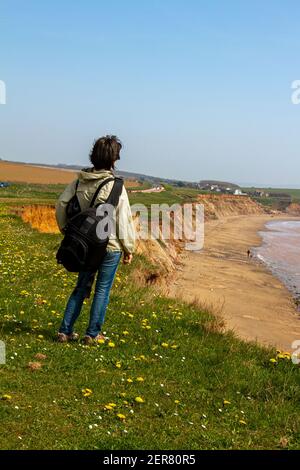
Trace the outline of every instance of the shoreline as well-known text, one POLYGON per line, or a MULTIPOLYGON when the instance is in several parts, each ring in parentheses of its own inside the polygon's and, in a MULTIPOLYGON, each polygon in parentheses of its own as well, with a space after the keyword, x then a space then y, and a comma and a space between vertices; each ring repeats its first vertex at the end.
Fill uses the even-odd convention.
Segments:
POLYGON ((292 351, 292 342, 300 339, 300 316, 293 298, 292 294, 284 284, 269 271, 267 267, 254 258, 247 258, 247 250, 261 245, 262 239, 258 232, 264 229, 266 222, 273 220, 300 220, 296 217, 280 216, 265 215, 237 216, 226 217, 205 223, 205 241, 204 248, 200 253, 186 252, 181 257, 182 266, 173 284, 169 290, 169 296, 190 302, 195 300, 224 318, 226 329, 233 330, 238 337, 247 341, 255 341, 266 346, 272 346, 285 351, 292 351))

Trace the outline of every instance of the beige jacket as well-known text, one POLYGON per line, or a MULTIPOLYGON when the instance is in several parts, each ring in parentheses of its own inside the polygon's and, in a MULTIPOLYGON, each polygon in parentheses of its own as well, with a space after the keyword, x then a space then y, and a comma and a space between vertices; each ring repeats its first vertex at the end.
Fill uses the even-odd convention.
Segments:
MULTIPOLYGON (((115 235, 110 238, 107 249, 110 251, 122 251, 126 253, 133 253, 135 248, 135 233, 130 206, 126 189, 124 185, 116 211, 116 218, 117 230, 119 237, 115 235)), ((81 210, 87 209, 94 194, 100 183, 106 178, 114 176, 113 171, 101 170, 97 171, 92 168, 80 170, 78 177, 79 181, 77 192, 77 196, 80 204, 81 210)), ((66 213, 66 208, 68 203, 75 193, 76 179, 69 184, 61 195, 56 205, 56 217, 59 228, 62 231, 67 222, 66 213)), ((106 202, 113 185, 113 181, 106 184, 100 191, 94 205, 100 202, 106 202)))

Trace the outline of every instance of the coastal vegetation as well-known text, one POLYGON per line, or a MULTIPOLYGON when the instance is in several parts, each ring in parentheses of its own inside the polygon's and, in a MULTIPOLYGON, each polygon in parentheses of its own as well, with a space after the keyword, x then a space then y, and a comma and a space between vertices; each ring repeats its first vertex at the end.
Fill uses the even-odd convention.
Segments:
MULTIPOLYGON (((76 277, 67 273, 56 264, 54 256, 60 240, 60 234, 42 234, 20 219, 17 209, 25 204, 53 203, 62 186, 48 185, 13 185, 3 190, 0 206, 0 276, 0 336, 6 347, 6 364, 0 366, 0 414, 3 431, 0 436, 0 448, 5 449, 263 449, 300 448, 300 368, 292 362, 289 354, 238 340, 231 332, 224 332, 220 320, 198 303, 190 305, 166 298, 143 281, 143 273, 151 267, 144 255, 136 256, 132 266, 121 266, 112 293, 105 330, 109 339, 94 346, 84 346, 80 342, 66 345, 56 344, 55 337, 66 301, 76 277)), ((196 192, 170 187, 160 194, 137 194, 133 197, 147 204, 153 201, 181 201, 194 199, 196 192)), ((78 331, 83 336, 90 303, 88 299, 78 325, 78 331)))

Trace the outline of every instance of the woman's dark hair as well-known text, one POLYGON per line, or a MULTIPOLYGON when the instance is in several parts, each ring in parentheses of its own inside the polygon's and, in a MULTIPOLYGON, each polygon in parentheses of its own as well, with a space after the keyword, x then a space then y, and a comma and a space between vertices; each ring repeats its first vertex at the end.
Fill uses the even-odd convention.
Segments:
POLYGON ((91 151, 90 156, 90 160, 96 170, 104 169, 109 170, 114 169, 114 165, 116 161, 120 159, 120 152, 122 148, 122 145, 120 141, 116 136, 112 135, 107 135, 96 140, 91 151))

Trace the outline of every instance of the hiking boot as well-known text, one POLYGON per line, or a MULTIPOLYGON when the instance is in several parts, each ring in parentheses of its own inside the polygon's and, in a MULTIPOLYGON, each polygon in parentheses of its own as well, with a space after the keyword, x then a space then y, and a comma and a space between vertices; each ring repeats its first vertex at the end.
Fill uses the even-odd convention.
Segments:
POLYGON ((99 341, 105 341, 105 336, 99 333, 96 337, 92 337, 88 335, 85 335, 84 340, 83 340, 85 345, 90 345, 98 342, 99 341))
POLYGON ((57 339, 59 343, 66 343, 70 341, 77 341, 79 338, 79 334, 74 332, 69 335, 64 334, 59 332, 57 336, 57 339))
POLYGON ((71 341, 78 341, 79 339, 79 334, 74 332, 69 335, 68 336, 68 340, 71 341))
POLYGON ((68 335, 67 335, 63 333, 58 333, 57 336, 57 341, 60 343, 67 343, 68 341, 68 335))

